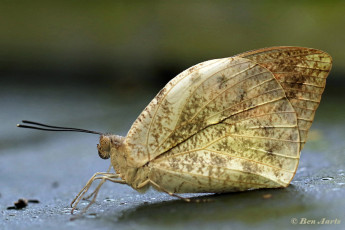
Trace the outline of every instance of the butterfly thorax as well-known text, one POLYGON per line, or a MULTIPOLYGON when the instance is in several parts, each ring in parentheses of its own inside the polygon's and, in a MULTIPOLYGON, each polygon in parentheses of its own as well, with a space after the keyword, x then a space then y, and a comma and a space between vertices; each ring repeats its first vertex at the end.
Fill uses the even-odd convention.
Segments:
POLYGON ((149 187, 141 185, 148 179, 149 169, 147 165, 142 166, 140 167, 136 167, 129 164, 127 160, 127 150, 124 143, 125 138, 115 135, 110 136, 110 152, 111 164, 113 165, 114 169, 126 183, 132 187, 140 192, 144 192, 149 187))

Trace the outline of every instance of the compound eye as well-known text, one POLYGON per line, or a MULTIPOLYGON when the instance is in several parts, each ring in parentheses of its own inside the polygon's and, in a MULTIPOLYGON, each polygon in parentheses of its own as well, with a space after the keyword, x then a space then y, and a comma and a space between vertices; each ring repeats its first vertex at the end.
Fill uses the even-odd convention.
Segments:
POLYGON ((100 158, 105 159, 111 158, 110 157, 110 141, 109 137, 105 136, 101 136, 100 141, 99 145, 98 143, 97 145, 98 153, 100 157, 100 158))

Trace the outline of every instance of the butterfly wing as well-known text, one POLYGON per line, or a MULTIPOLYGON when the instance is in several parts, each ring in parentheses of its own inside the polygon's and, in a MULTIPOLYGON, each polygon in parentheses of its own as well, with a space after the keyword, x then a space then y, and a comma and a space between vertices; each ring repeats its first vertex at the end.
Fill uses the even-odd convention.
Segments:
POLYGON ((279 83, 285 91, 287 97, 296 111, 298 120, 298 124, 301 140, 301 150, 306 141, 308 132, 312 124, 314 118, 315 112, 319 105, 325 86, 327 77, 331 69, 332 63, 332 59, 330 55, 320 50, 300 47, 274 47, 270 48, 262 49, 247 52, 235 56, 250 59, 271 71, 279 83))
POLYGON ((264 187, 280 187, 288 184, 296 171, 299 159, 300 141, 296 112, 287 98, 284 90, 269 70, 248 59, 237 57, 207 61, 192 67, 183 72, 168 83, 146 108, 134 123, 125 140, 128 155, 127 160, 132 165, 138 167, 150 162, 152 180, 170 190, 177 192, 219 192, 264 187), (210 188, 210 183, 224 186, 210 188), (176 180, 169 179, 168 174, 173 176, 176 180), (200 187, 194 184, 199 183, 200 187))

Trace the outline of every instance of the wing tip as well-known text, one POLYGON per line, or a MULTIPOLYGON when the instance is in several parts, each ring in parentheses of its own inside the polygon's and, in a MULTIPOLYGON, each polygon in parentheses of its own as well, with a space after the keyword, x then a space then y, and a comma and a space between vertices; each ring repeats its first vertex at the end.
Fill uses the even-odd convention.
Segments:
POLYGON ((328 53, 322 50, 313 48, 306 47, 292 46, 274 46, 270 47, 267 47, 259 49, 255 49, 245 52, 235 55, 234 57, 238 56, 241 57, 249 56, 249 55, 261 53, 273 50, 284 50, 288 49, 295 50, 308 50, 313 51, 316 53, 321 53, 325 55, 330 59, 330 63, 332 63, 332 56, 328 53))

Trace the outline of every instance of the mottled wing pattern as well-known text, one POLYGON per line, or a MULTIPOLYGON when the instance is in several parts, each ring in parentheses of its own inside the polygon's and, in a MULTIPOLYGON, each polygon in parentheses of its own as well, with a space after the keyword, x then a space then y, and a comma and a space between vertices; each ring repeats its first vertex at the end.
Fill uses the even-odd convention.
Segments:
POLYGON ((163 186, 170 191, 177 192, 219 192, 268 187, 279 187, 288 185, 294 175, 299 161, 300 143, 296 112, 287 98, 284 90, 269 70, 248 59, 235 57, 208 61, 194 66, 180 74, 167 84, 140 115, 130 130, 125 141, 128 153, 127 159, 134 166, 141 166, 150 161, 151 172, 150 179, 163 186))
POLYGON ((263 66, 272 72, 280 84, 284 89, 287 97, 296 111, 301 140, 301 150, 306 141, 308 132, 312 124, 316 110, 319 105, 325 86, 327 77, 331 69, 332 63, 332 59, 330 55, 322 51, 314 49, 299 47, 274 47, 270 48, 262 49, 247 52, 235 56, 247 58, 263 66))
POLYGON ((163 143, 167 137, 175 128, 178 118, 181 113, 183 105, 190 95, 189 94, 191 85, 193 85, 193 79, 197 80, 200 79, 198 73, 201 68, 205 74, 211 74, 217 72, 218 68, 226 62, 225 60, 221 61, 217 60, 210 60, 191 67, 174 78, 159 92, 139 116, 133 124, 128 133, 125 140, 125 146, 127 146, 128 155, 127 162, 131 165, 139 167, 145 164, 160 154, 155 151, 159 145, 163 143))

